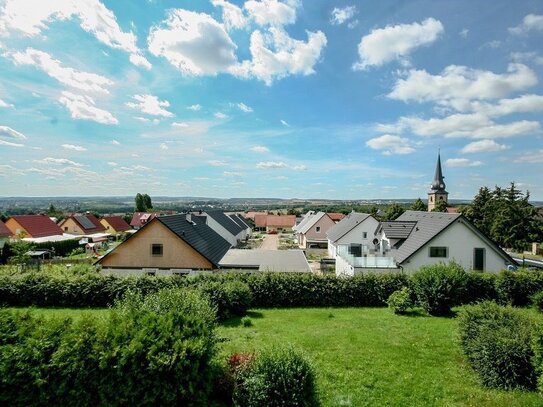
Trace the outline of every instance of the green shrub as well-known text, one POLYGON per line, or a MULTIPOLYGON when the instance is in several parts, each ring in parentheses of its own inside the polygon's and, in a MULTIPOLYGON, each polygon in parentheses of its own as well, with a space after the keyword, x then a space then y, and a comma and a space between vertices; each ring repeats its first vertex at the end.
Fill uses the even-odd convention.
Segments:
POLYGON ((538 292, 531 296, 531 302, 532 304, 538 311, 543 312, 543 289, 542 291, 538 291, 538 292))
POLYGON ((432 315, 445 315, 451 313, 451 307, 460 304, 465 292, 468 277, 462 267, 454 263, 447 264, 439 263, 434 265, 424 266, 412 276, 411 283, 412 290, 415 294, 417 302, 425 311, 432 315))
POLYGON ((498 276, 496 282, 496 288, 498 299, 501 303, 507 304, 508 303, 514 306, 522 306, 530 304, 530 297, 539 291, 543 290, 543 272, 537 271, 520 270, 515 272, 509 271, 502 271, 498 276))
POLYGON ((234 316, 243 316, 251 305, 252 295, 248 285, 238 281, 204 281, 197 285, 198 289, 204 293, 209 299, 212 305, 216 307, 217 313, 219 320, 225 320, 234 316))
POLYGON ((389 308, 396 314, 401 314, 405 313, 408 309, 412 307, 413 305, 411 298, 411 293, 408 287, 403 287, 403 288, 392 293, 389 297, 387 303, 389 308))
POLYGON ((236 369, 236 385, 234 389, 233 399, 236 406, 250 407, 265 406, 269 407, 282 406, 317 406, 318 404, 314 370, 306 355, 289 347, 282 349, 277 348, 265 350, 248 363, 236 369))
POLYGON ((251 318, 247 316, 246 316, 242 318, 241 321, 242 326, 247 327, 251 327, 253 324, 251 318))
POLYGON ((478 375, 484 386, 506 389, 523 388, 534 388, 536 375, 531 361, 534 354, 531 347, 534 324, 521 310, 515 309, 510 306, 504 307, 492 302, 482 302, 484 303, 464 307, 458 317, 459 334, 461 347, 469 362, 478 375))
POLYGON ((466 287, 461 303, 466 304, 476 303, 487 300, 496 300, 497 298, 496 286, 497 274, 492 273, 472 271, 467 273, 467 278, 466 287))

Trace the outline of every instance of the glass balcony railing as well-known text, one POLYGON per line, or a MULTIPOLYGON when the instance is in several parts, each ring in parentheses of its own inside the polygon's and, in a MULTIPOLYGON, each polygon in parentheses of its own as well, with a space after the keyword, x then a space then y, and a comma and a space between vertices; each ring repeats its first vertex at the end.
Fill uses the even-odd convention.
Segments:
POLYGON ((354 247, 347 245, 339 245, 337 249, 337 255, 341 257, 354 267, 367 268, 397 268, 396 263, 393 257, 376 255, 368 252, 367 246, 358 247, 354 247))

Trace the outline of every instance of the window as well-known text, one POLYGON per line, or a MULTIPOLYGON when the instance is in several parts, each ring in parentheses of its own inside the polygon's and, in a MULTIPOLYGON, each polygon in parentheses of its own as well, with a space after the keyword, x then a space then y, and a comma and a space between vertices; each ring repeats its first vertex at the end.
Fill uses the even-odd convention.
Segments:
POLYGON ((348 250, 349 254, 355 257, 361 257, 362 255, 362 245, 358 244, 350 244, 348 250))
POLYGON ((151 247, 151 252, 152 256, 162 256, 163 254, 163 245, 161 244, 152 244, 151 247))
POLYGON ((319 233, 321 229, 321 227, 319 226, 316 227, 316 232, 319 233))
POLYGON ((484 271, 485 263, 485 248, 474 248, 474 254, 473 269, 477 271, 484 271))
POLYGON ((68 227, 64 227, 64 231, 68 231, 68 227))
POLYGON ((448 248, 446 247, 430 247, 429 256, 432 257, 444 258, 448 257, 448 248))
POLYGON ((367 237, 367 232, 363 232, 362 235, 363 239, 366 239, 367 237))

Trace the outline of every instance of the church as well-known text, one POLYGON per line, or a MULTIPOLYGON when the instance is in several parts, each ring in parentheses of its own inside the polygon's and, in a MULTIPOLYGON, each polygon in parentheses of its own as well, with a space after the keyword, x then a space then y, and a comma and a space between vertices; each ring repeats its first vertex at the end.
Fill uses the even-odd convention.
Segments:
POLYGON ((430 212, 434 210, 438 204, 442 201, 446 204, 448 203, 448 193, 445 189, 444 177, 442 173, 440 154, 438 151, 438 156, 437 160, 435 173, 434 177, 428 197, 428 211, 430 212))

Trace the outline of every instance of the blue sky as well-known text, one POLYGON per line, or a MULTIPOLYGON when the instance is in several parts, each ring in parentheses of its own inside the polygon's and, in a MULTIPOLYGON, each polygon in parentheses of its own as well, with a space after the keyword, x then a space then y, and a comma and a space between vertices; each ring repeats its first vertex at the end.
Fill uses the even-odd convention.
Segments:
POLYGON ((437 152, 440 147, 450 198, 472 198, 481 186, 507 185, 512 180, 538 200, 543 200, 543 134, 541 124, 543 104, 543 3, 539 0, 501 1, 468 0, 344 1, 251 0, 247 1, 82 1, 0 0, 0 196, 132 195, 138 192, 171 196, 319 198, 340 199, 425 198, 433 175, 437 152))

